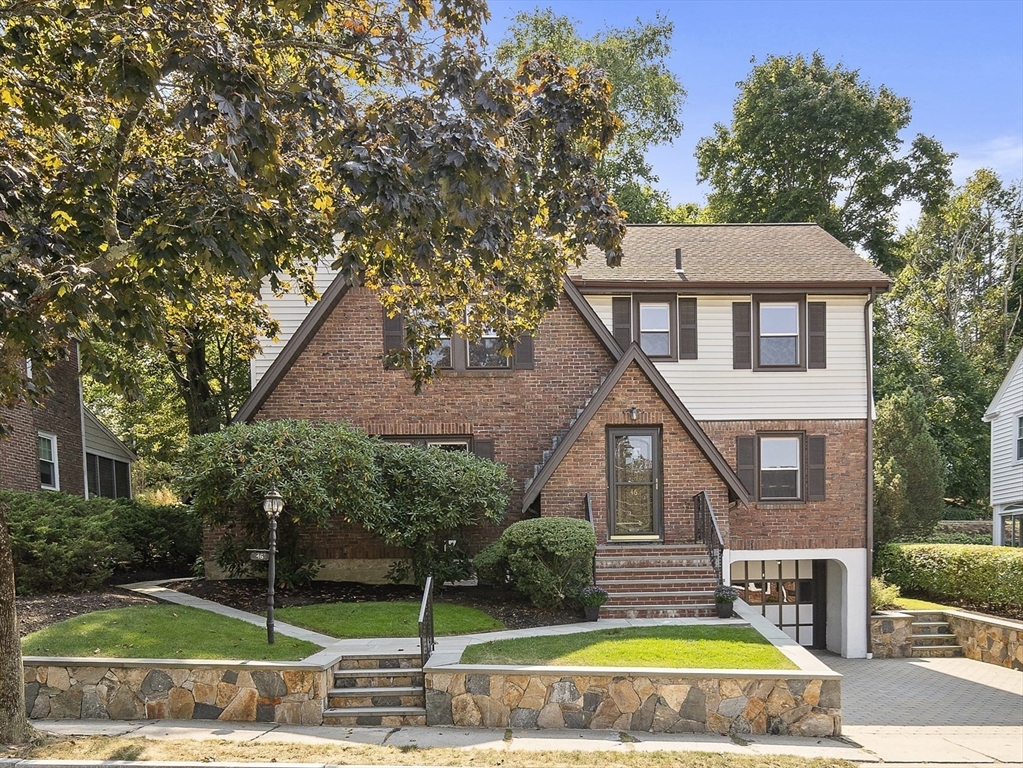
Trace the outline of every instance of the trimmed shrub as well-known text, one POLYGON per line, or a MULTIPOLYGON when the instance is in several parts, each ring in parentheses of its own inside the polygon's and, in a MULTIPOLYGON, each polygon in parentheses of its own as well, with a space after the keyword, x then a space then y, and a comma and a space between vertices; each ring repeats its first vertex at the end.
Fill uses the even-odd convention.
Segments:
POLYGON ((871 609, 874 613, 879 611, 893 608, 900 597, 900 588, 896 585, 888 585, 882 578, 876 577, 872 577, 870 585, 871 609))
POLYGON ((1023 549, 975 545, 923 544, 889 544, 879 552, 877 570, 887 582, 898 585, 904 592, 921 594, 936 600, 1000 611, 1018 611, 1023 605, 1023 549))
POLYGON ((151 568, 162 571, 190 568, 201 553, 203 532, 201 519, 194 509, 183 504, 157 505, 126 499, 114 501, 114 520, 112 532, 130 547, 126 560, 118 565, 118 570, 129 571, 151 568))
POLYGON ((508 568, 507 554, 500 539, 477 554, 473 559, 473 569, 479 580, 493 586, 506 586, 510 581, 510 576, 508 568))
POLYGON ((576 602, 582 589, 590 584, 592 563, 596 545, 592 526, 583 520, 552 517, 526 520, 514 523, 505 530, 498 543, 480 553, 475 562, 479 574, 488 582, 500 584, 502 575, 506 572, 515 588, 538 607, 548 609, 560 606, 567 600, 576 602))
POLYGON ((88 500, 60 492, 44 491, 27 493, 0 491, 0 505, 6 508, 15 565, 16 590, 22 594, 86 590, 98 588, 110 577, 118 563, 129 559, 131 548, 115 531, 115 501, 100 498, 88 500))

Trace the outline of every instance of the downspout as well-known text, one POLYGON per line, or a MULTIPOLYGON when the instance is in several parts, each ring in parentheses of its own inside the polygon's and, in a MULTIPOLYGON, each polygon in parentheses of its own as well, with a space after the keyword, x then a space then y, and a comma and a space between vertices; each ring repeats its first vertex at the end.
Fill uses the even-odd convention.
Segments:
POLYGON ((873 460, 873 408, 872 329, 872 307, 876 298, 876 289, 872 287, 870 297, 864 307, 864 320, 867 393, 866 404, 866 554, 867 558, 866 581, 866 593, 868 601, 868 611, 866 617, 866 657, 871 659, 870 595, 873 561, 873 508, 874 496, 873 479, 874 475, 873 460))

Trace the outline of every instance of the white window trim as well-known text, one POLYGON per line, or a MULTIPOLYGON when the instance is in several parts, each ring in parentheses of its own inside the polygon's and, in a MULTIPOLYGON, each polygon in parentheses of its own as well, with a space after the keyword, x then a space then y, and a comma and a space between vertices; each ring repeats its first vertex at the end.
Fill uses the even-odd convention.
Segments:
POLYGON ((758 320, 757 357, 760 366, 766 368, 784 367, 789 368, 801 366, 802 362, 801 340, 802 332, 800 320, 800 303, 796 301, 761 301, 757 303, 758 320), (764 338, 795 338, 796 358, 793 363, 777 364, 764 364, 760 359, 760 341, 764 338), (789 332, 781 333, 763 331, 763 311, 764 307, 791 307, 795 312, 796 329, 794 333, 789 332))
POLYGON ((1019 464, 1023 464, 1023 413, 1017 413, 1014 418, 1016 425, 1016 434, 1013 442, 1015 459, 1015 463, 1019 464))
MULTIPOLYGON (((39 431, 37 434, 39 438, 44 438, 49 440, 51 444, 53 471, 55 481, 53 485, 43 485, 40 479, 40 487, 45 490, 51 490, 60 491, 60 485, 59 457, 57 436, 53 433, 39 431)), ((37 456, 38 460, 42 461, 41 457, 37 456)))

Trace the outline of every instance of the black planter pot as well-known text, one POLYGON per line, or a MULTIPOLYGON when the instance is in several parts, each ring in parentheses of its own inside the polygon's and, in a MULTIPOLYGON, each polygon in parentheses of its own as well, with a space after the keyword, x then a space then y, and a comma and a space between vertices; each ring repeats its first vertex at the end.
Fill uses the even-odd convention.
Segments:
POLYGON ((584 615, 586 621, 597 621, 600 608, 600 606, 584 606, 584 615))
POLYGON ((732 617, 733 609, 733 604, 730 602, 716 602, 717 618, 725 619, 732 617))

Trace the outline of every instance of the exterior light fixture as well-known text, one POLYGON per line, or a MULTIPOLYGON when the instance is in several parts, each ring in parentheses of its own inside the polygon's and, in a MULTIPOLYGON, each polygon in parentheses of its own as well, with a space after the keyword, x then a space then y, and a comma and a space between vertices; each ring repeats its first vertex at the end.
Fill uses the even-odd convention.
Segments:
POLYGON ((268 644, 273 645, 275 640, 274 619, 275 563, 276 549, 276 538, 278 518, 285 505, 283 498, 274 485, 264 496, 263 507, 269 521, 268 578, 267 609, 267 617, 266 621, 268 644))
POLYGON ((639 417, 640 411, 638 407, 634 406, 629 408, 627 412, 629 416, 632 421, 637 421, 639 417))

